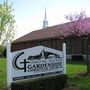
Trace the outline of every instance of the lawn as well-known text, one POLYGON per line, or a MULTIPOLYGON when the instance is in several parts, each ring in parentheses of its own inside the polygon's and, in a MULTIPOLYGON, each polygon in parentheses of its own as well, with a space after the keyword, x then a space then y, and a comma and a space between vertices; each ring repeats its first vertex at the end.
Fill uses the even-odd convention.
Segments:
MULTIPOLYGON (((67 82, 70 88, 71 87, 72 89, 69 90, 73 90, 90 90, 90 76, 82 76, 83 73, 85 73, 87 69, 86 66, 87 65, 81 65, 71 64, 67 64, 67 70, 68 78, 67 82), (73 88, 72 87, 75 87, 75 89, 73 88), (81 74, 81 75, 77 75, 80 74, 81 74)), ((68 90, 70 89, 65 89, 68 90)))
POLYGON ((4 58, 0 58, 0 89, 1 90, 1 88, 5 86, 6 84, 6 59, 4 58))
POLYGON ((85 73, 87 70, 86 65, 76 64, 67 64, 67 74, 70 76, 77 75, 75 74, 81 73, 85 73))
MULTIPOLYGON (((67 84, 71 87, 75 87, 79 88, 74 90, 76 90, 90 90, 90 77, 80 77, 76 75, 79 73, 85 73, 86 71, 86 67, 87 66, 83 65, 78 64, 80 65, 76 64, 67 64, 67 73, 68 77, 67 84)), ((5 87, 6 83, 6 59, 4 58, 0 58, 0 90, 2 90, 2 87, 5 87)), ((73 90, 74 89, 71 89, 69 90, 73 90)), ((70 89, 66 89, 68 90, 70 89)))

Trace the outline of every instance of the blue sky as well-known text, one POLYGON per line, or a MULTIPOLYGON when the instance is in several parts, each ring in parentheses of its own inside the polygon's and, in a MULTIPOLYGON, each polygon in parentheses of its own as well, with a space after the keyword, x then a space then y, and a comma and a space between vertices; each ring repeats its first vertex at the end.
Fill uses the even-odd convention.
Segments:
MULTIPOLYGON (((16 26, 18 26, 14 29, 16 29, 15 34, 15 38, 17 38, 23 35, 25 35, 25 34, 35 30, 43 28, 42 27, 42 22, 44 18, 45 6, 47 9, 47 17, 49 25, 50 26, 56 25, 61 23, 65 23, 66 21, 65 17, 63 17, 67 14, 71 13, 80 12, 81 10, 85 10, 87 15, 90 16, 90 0, 8 0, 10 4, 12 1, 13 3, 14 13, 16 22, 16 26)), ((0 0, 2 1, 4 0, 0 0)))

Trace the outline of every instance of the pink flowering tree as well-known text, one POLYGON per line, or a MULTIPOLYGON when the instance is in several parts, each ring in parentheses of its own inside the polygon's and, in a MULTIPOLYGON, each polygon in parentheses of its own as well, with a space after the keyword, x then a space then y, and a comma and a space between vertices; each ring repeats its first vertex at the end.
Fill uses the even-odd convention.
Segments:
POLYGON ((66 31, 72 35, 79 36, 83 36, 84 35, 85 36, 89 34, 90 32, 90 19, 86 18, 85 12, 83 11, 81 11, 80 14, 74 14, 66 15, 65 18, 70 21, 71 21, 71 24, 67 25, 67 26, 69 30, 70 31, 66 31))
POLYGON ((90 73, 90 62, 89 58, 90 60, 89 55, 89 50, 88 52, 90 45, 89 46, 89 41, 90 37, 89 39, 90 35, 90 18, 87 18, 85 13, 86 12, 82 11, 78 14, 77 13, 73 14, 70 14, 65 16, 65 18, 71 22, 72 23, 64 26, 65 31, 65 35, 63 32, 63 34, 65 37, 69 35, 73 36, 80 37, 84 40, 86 40, 87 44, 86 46, 87 52, 86 51, 87 61, 87 72, 90 73))

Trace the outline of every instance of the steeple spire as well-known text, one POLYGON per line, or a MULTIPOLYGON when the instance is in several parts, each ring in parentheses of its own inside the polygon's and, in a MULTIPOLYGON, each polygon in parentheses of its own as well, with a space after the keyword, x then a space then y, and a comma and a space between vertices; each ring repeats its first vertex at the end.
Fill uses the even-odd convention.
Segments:
POLYGON ((46 12, 46 7, 45 10, 45 21, 47 19, 46 12))
POLYGON ((48 23, 47 19, 46 8, 45 9, 45 14, 43 24, 43 28, 44 28, 48 27, 48 23))

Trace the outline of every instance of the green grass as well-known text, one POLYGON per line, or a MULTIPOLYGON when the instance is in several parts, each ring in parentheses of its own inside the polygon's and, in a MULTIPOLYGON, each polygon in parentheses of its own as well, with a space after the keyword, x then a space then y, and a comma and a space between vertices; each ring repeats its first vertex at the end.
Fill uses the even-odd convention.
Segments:
MULTIPOLYGON (((69 85, 69 87, 77 87, 78 89, 79 90, 90 90, 90 76, 79 76, 78 74, 82 73, 81 74, 87 73, 86 72, 87 70, 86 65, 78 65, 72 64, 68 64, 67 67, 67 73, 68 77, 67 82, 69 85)), ((76 89, 75 89, 73 90, 78 90, 76 89)))
MULTIPOLYGON (((79 89, 78 90, 90 90, 90 77, 80 77, 76 75, 80 73, 85 73, 87 69, 86 66, 87 65, 75 64, 67 64, 67 72, 68 78, 67 83, 72 87, 78 87, 79 89)), ((6 83, 6 59, 4 58, 0 58, 0 90, 3 90, 2 87, 5 87, 6 83)), ((78 89, 74 89, 76 90, 78 89)))
POLYGON ((0 89, 1 90, 1 88, 5 86, 6 84, 6 59, 4 58, 0 58, 0 89))
POLYGON ((78 89, 79 90, 90 90, 90 77, 81 77, 75 76, 77 77, 72 77, 68 78, 68 81, 69 87, 77 87, 78 89))
POLYGON ((87 70, 86 65, 74 64, 67 64, 67 73, 69 76, 78 74, 79 73, 85 73, 87 70))

